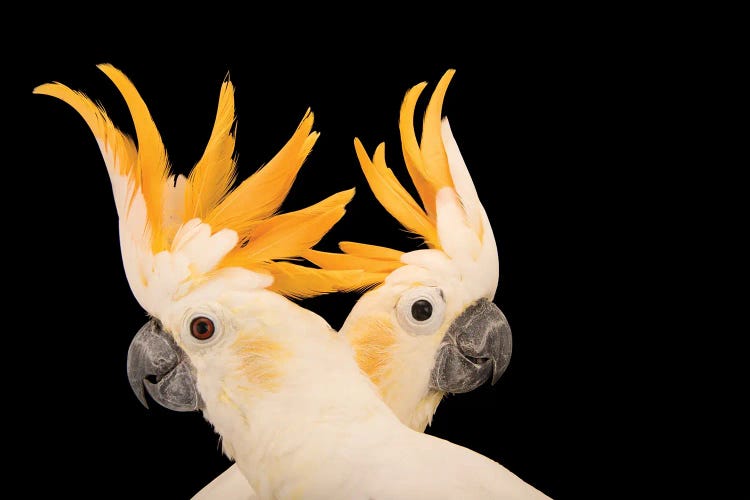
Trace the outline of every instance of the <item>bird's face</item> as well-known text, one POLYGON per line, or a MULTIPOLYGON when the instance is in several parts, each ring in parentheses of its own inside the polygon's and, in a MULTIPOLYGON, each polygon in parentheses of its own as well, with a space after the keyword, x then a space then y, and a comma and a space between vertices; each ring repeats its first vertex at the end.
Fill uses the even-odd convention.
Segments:
POLYGON ((356 305, 343 328, 357 354, 359 364, 376 384, 392 378, 400 384, 417 386, 421 392, 434 391, 453 393, 469 392, 489 380, 495 384, 509 364, 512 347, 511 331, 505 316, 489 297, 472 295, 471 287, 462 286, 458 273, 439 272, 429 267, 406 265, 394 272, 383 285, 365 294, 356 305))
POLYGON ((207 287, 207 293, 198 292, 178 302, 160 318, 153 318, 144 325, 134 337, 128 352, 127 371, 131 387, 140 401, 148 407, 145 393, 162 406, 177 411, 208 410, 214 402, 225 401, 236 387, 241 386, 247 391, 272 389, 279 377, 284 348, 269 332, 269 324, 283 322, 277 317, 271 317, 268 312, 289 303, 283 298, 267 290, 210 292, 222 288, 216 285, 207 287))
POLYGON ((237 330, 226 307, 219 301, 199 301, 186 306, 172 308, 162 319, 152 318, 137 332, 128 350, 127 371, 131 387, 140 401, 148 408, 145 392, 155 401, 166 408, 177 411, 193 411, 205 409, 205 399, 199 388, 199 382, 208 379, 205 375, 219 371, 226 372, 229 366, 220 362, 231 358, 232 345, 236 343, 237 330))

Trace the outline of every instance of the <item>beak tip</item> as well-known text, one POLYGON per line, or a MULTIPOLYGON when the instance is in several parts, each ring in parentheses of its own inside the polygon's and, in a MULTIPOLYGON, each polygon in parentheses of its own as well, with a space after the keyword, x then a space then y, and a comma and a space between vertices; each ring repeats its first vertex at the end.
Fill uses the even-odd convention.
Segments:
POLYGON ((144 407, 144 408, 149 409, 149 406, 144 396, 142 396, 138 398, 141 403, 144 407))
POLYGON ((136 384, 131 383, 131 388, 139 402, 147 409, 149 409, 149 407, 143 386, 143 382, 136 384))
POLYGON ((502 363, 497 363, 496 361, 494 368, 491 381, 491 385, 494 386, 506 372, 510 362, 509 356, 502 356, 502 363))

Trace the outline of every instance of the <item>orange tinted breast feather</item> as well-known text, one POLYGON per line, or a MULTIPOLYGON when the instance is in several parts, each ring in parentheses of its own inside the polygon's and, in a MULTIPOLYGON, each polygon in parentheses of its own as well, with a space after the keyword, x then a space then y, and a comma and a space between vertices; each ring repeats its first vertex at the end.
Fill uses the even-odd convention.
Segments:
POLYGON ((392 355, 392 348, 395 343, 395 339, 391 322, 387 315, 382 317, 374 319, 370 317, 363 318, 353 325, 349 335, 349 341, 355 352, 355 359, 361 370, 378 386, 389 367, 392 355))

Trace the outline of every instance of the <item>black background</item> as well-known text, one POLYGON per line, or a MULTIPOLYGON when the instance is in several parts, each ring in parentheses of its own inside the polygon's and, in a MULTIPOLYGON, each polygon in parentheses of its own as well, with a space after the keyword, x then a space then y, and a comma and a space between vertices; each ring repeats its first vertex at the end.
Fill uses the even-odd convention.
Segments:
MULTIPOLYGON (((31 95, 32 87, 55 79, 102 102, 119 127, 132 132, 125 104, 96 63, 111 62, 133 81, 149 107, 176 171, 185 173, 201 155, 212 126, 220 84, 228 71, 236 88, 239 165, 242 178, 270 159, 291 135, 308 106, 315 114, 314 129, 322 133, 282 209, 299 209, 343 189, 358 188, 344 218, 319 246, 331 251, 342 238, 410 250, 414 244, 371 195, 353 152, 352 138, 359 137, 369 152, 385 140, 387 162, 401 180, 406 180, 398 134, 398 111, 407 88, 428 81, 417 115, 446 69, 457 69, 443 107, 492 224, 499 249, 500 277, 495 301, 510 320, 515 348, 509 369, 496 385, 445 398, 427 432, 482 452, 554 498, 615 497, 636 477, 643 478, 653 453, 638 445, 639 425, 660 420, 652 400, 635 382, 646 363, 650 331, 659 328, 648 297, 666 281, 670 259, 657 243, 682 223, 669 194, 680 191, 671 129, 687 115, 674 74, 682 54, 668 41, 644 42, 649 23, 630 29, 610 22, 561 24, 549 13, 463 26, 463 36, 442 27, 411 34, 409 25, 365 27, 352 22, 342 31, 281 26, 259 35, 260 18, 224 36, 203 37, 199 31, 145 41, 159 26, 131 26, 127 36, 99 28, 77 43, 74 30, 46 31, 40 46, 29 50, 17 67, 22 76, 25 129, 34 139, 20 171, 21 182, 32 186, 41 214, 23 226, 34 234, 20 251, 34 263, 34 274, 26 279, 19 302, 45 305, 32 308, 31 325, 39 336, 18 338, 20 358, 34 360, 22 373, 34 382, 32 391, 23 391, 23 423, 41 423, 25 434, 25 469, 42 459, 54 472, 32 488, 75 493, 81 497, 120 496, 139 498, 188 498, 227 467, 214 432, 200 414, 176 414, 154 405, 146 411, 130 391, 124 367, 130 338, 147 319, 125 282, 119 250, 117 218, 105 169, 93 137, 74 110, 53 98, 31 95), (621 457, 629 452, 641 456, 622 470, 621 457)), ((303 302, 338 329, 357 297, 340 293, 303 302)))

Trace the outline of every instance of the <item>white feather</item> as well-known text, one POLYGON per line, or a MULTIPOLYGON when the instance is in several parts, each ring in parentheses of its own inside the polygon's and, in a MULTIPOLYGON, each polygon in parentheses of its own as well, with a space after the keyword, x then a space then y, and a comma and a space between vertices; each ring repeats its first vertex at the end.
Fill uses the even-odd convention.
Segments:
MULTIPOLYGON (((418 267, 427 269, 437 274, 453 275, 457 275, 457 270, 452 260, 443 251, 432 249, 420 249, 402 254, 401 261, 408 266, 413 265, 418 267)), ((385 279, 386 283, 390 280, 402 281, 401 274, 411 272, 406 270, 402 271, 403 268, 397 268, 385 279)))
POLYGON ((438 193, 436 198, 438 234, 444 251, 450 258, 454 267, 461 276, 461 282, 475 300, 485 297, 491 300, 494 296, 499 276, 498 257, 493 235, 488 225, 488 232, 481 243, 476 232, 466 225, 464 211, 458 203, 454 191, 450 188, 443 188, 438 193))
POLYGON ((210 226, 196 218, 188 221, 180 228, 175 236, 172 246, 172 253, 184 255, 194 267, 194 273, 203 274, 213 269, 221 260, 238 242, 238 236, 235 231, 228 229, 223 229, 213 234, 210 226))
POLYGON ((239 468, 234 464, 210 483, 200 490, 197 494, 192 497, 192 500, 214 500, 218 499, 229 500, 250 500, 257 499, 257 497, 239 468))
POLYGON ((438 191, 436 197, 437 224, 438 234, 443 250, 456 266, 464 267, 474 262, 479 255, 481 244, 477 233, 467 224, 465 212, 453 188, 445 187, 438 191))
POLYGON ((466 212, 468 223, 475 233, 479 234, 482 225, 481 216, 482 205, 479 199, 475 186, 467 168, 451 130, 448 118, 444 117, 441 123, 441 134, 445 151, 448 159, 449 168, 455 189, 459 196, 466 212))
POLYGON ((479 271, 470 274, 477 279, 476 288, 483 297, 494 298, 499 278, 499 260, 493 231, 485 210, 479 199, 476 189, 452 132, 447 117, 442 119, 441 132, 455 188, 466 212, 466 219, 475 234, 480 234, 479 229, 481 224, 482 234, 481 248, 475 255, 474 263, 468 265, 479 271))

